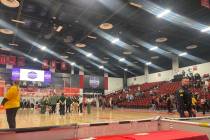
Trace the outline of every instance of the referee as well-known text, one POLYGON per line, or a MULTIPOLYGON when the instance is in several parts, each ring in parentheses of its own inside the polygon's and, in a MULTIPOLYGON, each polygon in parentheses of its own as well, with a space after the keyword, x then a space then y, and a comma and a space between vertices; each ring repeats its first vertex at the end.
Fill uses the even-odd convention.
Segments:
POLYGON ((3 105, 6 110, 7 121, 10 129, 12 129, 16 128, 16 119, 15 121, 17 111, 20 106, 20 96, 19 81, 14 81, 13 85, 10 87, 5 95, 3 100, 1 104, 3 105))

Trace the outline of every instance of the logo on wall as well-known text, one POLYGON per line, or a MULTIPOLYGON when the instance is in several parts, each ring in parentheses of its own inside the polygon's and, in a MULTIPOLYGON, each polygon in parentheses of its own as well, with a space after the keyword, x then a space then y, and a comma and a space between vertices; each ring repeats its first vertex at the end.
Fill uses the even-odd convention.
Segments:
POLYGON ((36 79, 37 77, 37 73, 32 71, 33 72, 29 72, 28 74, 28 78, 32 79, 36 79))
POLYGON ((89 83, 90 87, 95 88, 99 87, 100 82, 98 77, 93 77, 95 76, 91 77, 90 78, 89 83))

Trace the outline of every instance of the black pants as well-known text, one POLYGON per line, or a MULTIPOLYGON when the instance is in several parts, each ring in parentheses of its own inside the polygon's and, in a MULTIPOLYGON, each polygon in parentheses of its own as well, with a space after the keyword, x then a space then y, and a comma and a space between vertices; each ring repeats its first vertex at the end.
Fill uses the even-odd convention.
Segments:
POLYGON ((83 111, 83 107, 82 109, 83 105, 81 102, 79 105, 79 112, 82 113, 83 111))
POLYGON ((207 105, 205 104, 202 105, 202 110, 204 116, 206 113, 206 111, 207 105))
POLYGON ((52 109, 52 112, 50 113, 56 113, 56 105, 51 105, 52 109))
POLYGON ((10 109, 6 109, 6 111, 7 121, 10 129, 15 128, 16 128, 16 118, 15 120, 18 108, 12 108, 10 109))
POLYGON ((61 103, 60 108, 60 115, 65 115, 65 105, 62 105, 61 103))
POLYGON ((66 107, 66 113, 69 112, 70 113, 71 112, 70 109, 70 104, 67 104, 66 107))

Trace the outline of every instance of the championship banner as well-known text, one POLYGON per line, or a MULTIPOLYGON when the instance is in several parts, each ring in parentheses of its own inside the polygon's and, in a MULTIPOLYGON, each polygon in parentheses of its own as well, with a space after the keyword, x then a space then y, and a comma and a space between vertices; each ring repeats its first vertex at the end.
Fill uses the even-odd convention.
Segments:
POLYGON ((25 66, 25 58, 23 57, 18 57, 18 60, 17 65, 20 67, 25 66))
POLYGON ((11 65, 16 65, 16 56, 7 56, 6 59, 6 64, 11 65))
POLYGON ((52 60, 50 63, 50 68, 52 69, 56 69, 56 60, 52 60))
POLYGON ((4 65, 5 63, 6 65, 6 55, 0 55, 0 64, 4 65))
POLYGON ((43 60, 42 69, 48 69, 49 68, 48 59, 45 59, 43 60))
POLYGON ((65 62, 61 62, 61 70, 65 70, 63 71, 67 70, 67 64, 65 62))
POLYGON ((210 8, 210 0, 201 0, 201 6, 203 6, 207 8, 210 8))

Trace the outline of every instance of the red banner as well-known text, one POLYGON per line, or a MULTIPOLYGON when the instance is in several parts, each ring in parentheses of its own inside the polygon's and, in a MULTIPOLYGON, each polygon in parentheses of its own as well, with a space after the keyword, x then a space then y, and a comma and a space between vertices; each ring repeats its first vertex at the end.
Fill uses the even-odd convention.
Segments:
POLYGON ((48 69, 49 68, 48 59, 45 59, 43 60, 42 69, 48 69))
POLYGON ((52 60, 50 63, 51 70, 52 69, 56 69, 56 60, 52 60))
POLYGON ((65 62, 61 62, 61 70, 65 70, 63 71, 67 70, 67 64, 65 62))
POLYGON ((107 90, 108 90, 108 77, 104 77, 104 89, 107 90))
POLYGON ((6 65, 6 55, 0 55, 0 64, 4 65, 5 63, 6 65))
POLYGON ((203 6, 209 8, 210 8, 210 4, 209 0, 201 0, 201 6, 203 6))
POLYGON ((16 56, 7 56, 6 59, 6 64, 12 65, 16 65, 16 56))
POLYGON ((18 57, 18 62, 17 63, 19 67, 24 66, 25 66, 25 58, 23 57, 18 57))

